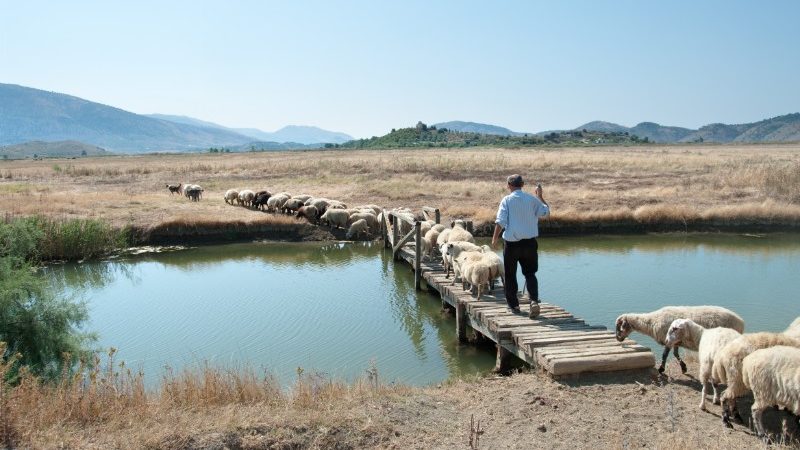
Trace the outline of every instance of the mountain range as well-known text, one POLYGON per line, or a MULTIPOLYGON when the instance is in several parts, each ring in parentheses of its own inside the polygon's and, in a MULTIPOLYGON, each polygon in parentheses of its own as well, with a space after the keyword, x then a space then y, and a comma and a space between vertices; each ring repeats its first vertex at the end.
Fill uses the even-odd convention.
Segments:
MULTIPOLYGON (((9 84, 0 84, 0 147, 34 141, 53 142, 74 141, 116 152, 139 153, 159 151, 199 151, 214 147, 235 150, 259 149, 316 148, 329 144, 336 145, 352 140, 350 135, 307 126, 288 126, 272 132, 249 128, 231 128, 190 117, 160 114, 142 115, 68 95, 9 84)), ((609 133, 627 133, 659 143, 712 142, 787 142, 800 141, 800 113, 794 113, 746 124, 710 124, 695 130, 687 128, 666 126, 651 122, 643 122, 631 127, 600 121, 590 122, 574 129, 609 133)), ((435 123, 436 128, 461 132, 503 136, 546 135, 552 132, 525 133, 494 125, 462 121, 435 123)), ((53 148, 47 148, 40 142, 41 154, 47 154, 53 148)), ((59 151, 69 148, 62 144, 59 151)))
POLYGON ((0 84, 0 146, 36 141, 78 141, 117 152, 138 153, 158 151, 182 151, 203 150, 210 147, 247 146, 255 141, 297 142, 301 144, 333 142, 342 142, 352 138, 342 133, 328 132, 315 127, 286 127, 275 133, 268 133, 257 130, 236 130, 200 120, 175 116, 150 116, 142 115, 68 95, 9 84, 0 84))
MULTIPOLYGON (((758 122, 732 125, 717 123, 706 125, 696 130, 682 127, 666 126, 651 122, 642 122, 631 128, 605 121, 593 121, 570 130, 552 130, 556 131, 575 131, 582 130, 612 133, 628 133, 658 143, 693 143, 697 142, 728 143, 791 142, 800 142, 800 113, 793 113, 766 119, 758 122)), ((553 131, 546 131, 535 133, 522 133, 498 126, 472 122, 452 121, 435 124, 436 128, 445 128, 449 130, 513 136, 528 134, 535 134, 541 136, 551 133, 553 131)))
POLYGON ((341 143, 355 139, 346 133, 328 131, 317 127, 292 125, 286 126, 274 132, 267 132, 252 128, 230 128, 215 123, 184 116, 157 114, 150 114, 149 117, 172 122, 217 129, 237 133, 251 138, 260 142, 293 143, 307 144, 341 143))

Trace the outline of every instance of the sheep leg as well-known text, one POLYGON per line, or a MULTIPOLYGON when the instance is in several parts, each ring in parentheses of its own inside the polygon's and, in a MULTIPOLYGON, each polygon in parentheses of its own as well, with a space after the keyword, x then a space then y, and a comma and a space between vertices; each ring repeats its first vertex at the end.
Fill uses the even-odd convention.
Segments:
POLYGON ((684 375, 687 371, 687 367, 685 363, 682 360, 679 355, 679 348, 680 347, 677 346, 673 347, 673 353, 675 357, 679 362, 681 369, 681 370, 684 375))
POLYGON ((764 430, 763 421, 763 413, 765 409, 760 403, 754 402, 751 409, 753 421, 755 426, 756 435, 761 438, 765 443, 770 444, 770 439, 766 434, 764 430))
MULTIPOLYGON (((706 411, 705 402, 706 404, 707 387, 707 383, 709 383, 705 380, 701 380, 702 387, 701 394, 701 399, 700 404, 699 406, 702 411, 706 411)), ((712 384, 712 388, 714 388, 715 395, 716 397, 716 390, 713 385, 713 382, 712 384)))
POLYGON ((712 387, 713 391, 713 396, 712 400, 713 404, 720 404, 720 399, 718 386, 715 383, 711 382, 712 387))
POLYGON ((658 372, 662 374, 664 373, 665 369, 665 364, 670 352, 670 347, 665 346, 663 351, 662 354, 662 361, 660 367, 658 368, 658 372))

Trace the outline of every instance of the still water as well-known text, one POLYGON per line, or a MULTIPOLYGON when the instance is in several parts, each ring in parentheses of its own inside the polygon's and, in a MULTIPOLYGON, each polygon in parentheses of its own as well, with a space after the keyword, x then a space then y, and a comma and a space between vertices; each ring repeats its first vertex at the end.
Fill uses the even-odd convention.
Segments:
MULTIPOLYGON (((97 262, 49 267, 46 274, 63 293, 87 301, 91 313, 86 328, 99 334, 98 348, 115 347, 129 366, 142 368, 149 383, 157 382, 166 367, 179 370, 209 364, 225 368, 246 366, 267 369, 285 383, 293 381, 298 367, 336 379, 354 380, 374 364, 384 382, 426 385, 450 378, 489 371, 495 362, 491 349, 456 344, 454 317, 441 313, 439 298, 413 289, 413 274, 406 263, 394 263, 379 243, 252 243, 204 247, 97 262)), ((781 330, 800 313, 800 234, 783 234, 762 236, 682 234, 676 235, 565 237, 540 239, 540 292, 542 299, 559 304, 590 323, 613 328, 615 318, 623 312, 648 311, 666 305, 718 304, 733 309, 745 319, 747 330, 781 330)), ((634 339, 655 347, 655 343, 635 334, 634 339)))

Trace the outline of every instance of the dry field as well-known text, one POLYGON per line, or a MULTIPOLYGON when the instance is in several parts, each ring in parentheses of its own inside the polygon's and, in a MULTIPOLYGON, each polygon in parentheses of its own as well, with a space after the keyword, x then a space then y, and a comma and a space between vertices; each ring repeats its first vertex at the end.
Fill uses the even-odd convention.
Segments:
POLYGON ((780 145, 715 145, 522 149, 433 149, 362 151, 310 151, 222 154, 178 154, 49 160, 0 161, 0 210, 7 216, 42 214, 50 216, 103 218, 118 226, 131 225, 147 229, 167 224, 264 223, 292 223, 292 218, 274 216, 224 204, 222 197, 227 188, 282 191, 334 198, 350 204, 373 203, 386 207, 427 205, 441 208, 445 217, 463 216, 480 222, 492 222, 498 201, 505 193, 505 176, 520 172, 528 181, 528 186, 540 181, 554 212, 544 227, 562 224, 603 223, 656 224, 664 222, 706 221, 729 224, 746 223, 799 225, 800 221, 800 144, 780 145), (198 204, 168 192, 165 183, 198 183, 205 188, 204 198, 198 204))

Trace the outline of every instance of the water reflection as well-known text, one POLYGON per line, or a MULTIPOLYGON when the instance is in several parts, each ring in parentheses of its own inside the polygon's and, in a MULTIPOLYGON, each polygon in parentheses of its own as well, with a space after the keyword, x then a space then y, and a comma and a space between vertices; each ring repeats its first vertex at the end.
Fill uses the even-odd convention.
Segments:
MULTIPOLYGON (((425 385, 461 375, 488 371, 494 364, 493 352, 456 343, 454 317, 441 313, 439 297, 413 288, 413 273, 407 264, 392 262, 391 252, 383 250, 381 243, 333 243, 259 243, 213 246, 127 257, 111 261, 51 266, 44 272, 62 292, 86 299, 90 306, 90 330, 100 333, 100 346, 120 348, 119 357, 156 380, 166 364, 176 369, 206 361, 226 365, 246 364, 266 368, 288 383, 295 378, 297 366, 348 379, 359 377, 374 359, 383 379, 425 385)), ((719 304, 734 309, 746 319, 748 330, 779 329, 800 313, 796 298, 800 297, 800 235, 772 235, 764 238, 702 234, 694 235, 541 238, 540 277, 542 297, 559 304, 593 324, 611 326, 620 312, 652 310, 667 304, 719 304)))

